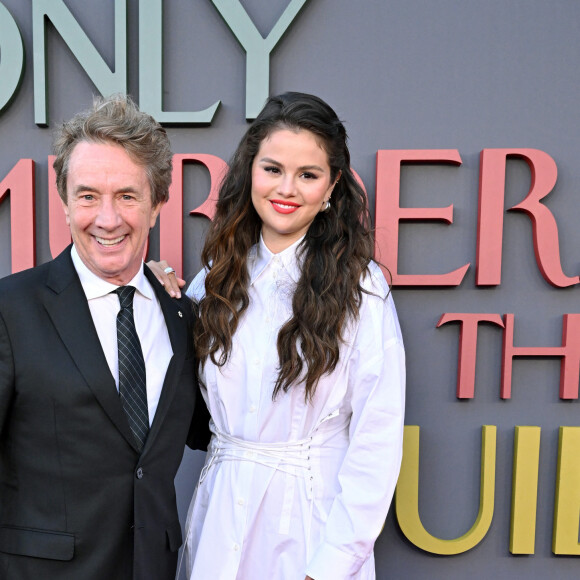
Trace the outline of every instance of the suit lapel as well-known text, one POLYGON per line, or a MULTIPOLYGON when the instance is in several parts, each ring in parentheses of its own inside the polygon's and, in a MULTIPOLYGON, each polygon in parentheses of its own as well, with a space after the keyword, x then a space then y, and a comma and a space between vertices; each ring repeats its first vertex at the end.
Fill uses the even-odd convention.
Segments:
POLYGON ((137 450, 135 441, 119 398, 114 379, 110 371, 97 334, 83 289, 71 259, 69 247, 52 262, 47 281, 47 286, 52 292, 48 293, 45 302, 45 307, 57 331, 88 386, 113 423, 132 447, 137 450))
POLYGON ((171 298, 146 265, 144 271, 155 292, 160 304, 165 320, 173 352, 174 353, 168 366, 155 416, 145 445, 144 452, 153 445, 165 419, 174 397, 187 355, 188 335, 189 330, 187 321, 191 318, 183 309, 184 305, 171 298))

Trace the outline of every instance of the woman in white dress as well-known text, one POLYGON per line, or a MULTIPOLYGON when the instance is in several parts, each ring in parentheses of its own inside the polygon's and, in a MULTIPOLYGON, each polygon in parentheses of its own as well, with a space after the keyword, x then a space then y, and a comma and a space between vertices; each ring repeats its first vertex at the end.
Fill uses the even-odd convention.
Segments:
POLYGON ((399 473, 402 448, 405 373, 403 342, 388 283, 372 258, 374 246, 365 194, 351 172, 345 129, 333 110, 319 98, 301 93, 287 93, 270 99, 241 141, 222 184, 216 214, 201 254, 204 267, 187 292, 200 304, 195 336, 203 394, 211 415, 212 436, 205 465, 191 503, 186 526, 187 577, 197 580, 300 580, 375 579, 373 545, 383 525, 399 473))

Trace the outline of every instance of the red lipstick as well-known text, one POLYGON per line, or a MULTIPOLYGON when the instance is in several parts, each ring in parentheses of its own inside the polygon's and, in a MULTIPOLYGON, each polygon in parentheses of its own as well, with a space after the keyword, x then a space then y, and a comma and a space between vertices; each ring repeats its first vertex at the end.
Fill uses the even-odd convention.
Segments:
POLYGON ((286 200, 279 200, 270 200, 270 202, 275 211, 279 213, 285 214, 289 214, 295 212, 300 206, 300 205, 290 201, 286 200))

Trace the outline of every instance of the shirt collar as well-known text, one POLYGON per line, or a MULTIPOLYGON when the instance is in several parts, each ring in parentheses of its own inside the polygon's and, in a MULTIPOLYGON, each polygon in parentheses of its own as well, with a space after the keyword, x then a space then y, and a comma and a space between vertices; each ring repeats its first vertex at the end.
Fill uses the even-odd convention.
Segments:
MULTIPOLYGON (((87 299, 88 300, 102 297, 116 290, 118 286, 104 280, 99 277, 90 270, 81 259, 73 243, 71 251, 71 257, 87 299)), ((150 300, 154 299, 154 291, 145 276, 143 267, 142 265, 138 272, 134 277, 127 285, 134 286, 141 295, 150 300)))
POLYGON ((280 253, 274 254, 269 250, 264 242, 261 233, 259 242, 251 248, 248 259, 250 279, 250 285, 252 285, 270 264, 274 260, 278 261, 288 273, 295 283, 300 279, 302 260, 298 254, 299 247, 304 238, 302 237, 280 253))

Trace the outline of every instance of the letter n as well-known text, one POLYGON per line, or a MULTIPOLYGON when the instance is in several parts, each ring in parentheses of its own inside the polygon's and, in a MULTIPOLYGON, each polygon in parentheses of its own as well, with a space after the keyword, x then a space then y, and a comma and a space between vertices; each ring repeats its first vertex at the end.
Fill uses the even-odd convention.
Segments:
POLYGON ((101 94, 106 96, 115 93, 127 93, 127 39, 126 0, 115 0, 115 71, 112 72, 62 0, 33 0, 33 34, 34 52, 33 56, 34 72, 34 97, 35 123, 40 126, 48 125, 47 109, 46 46, 45 19, 49 19, 101 94))

